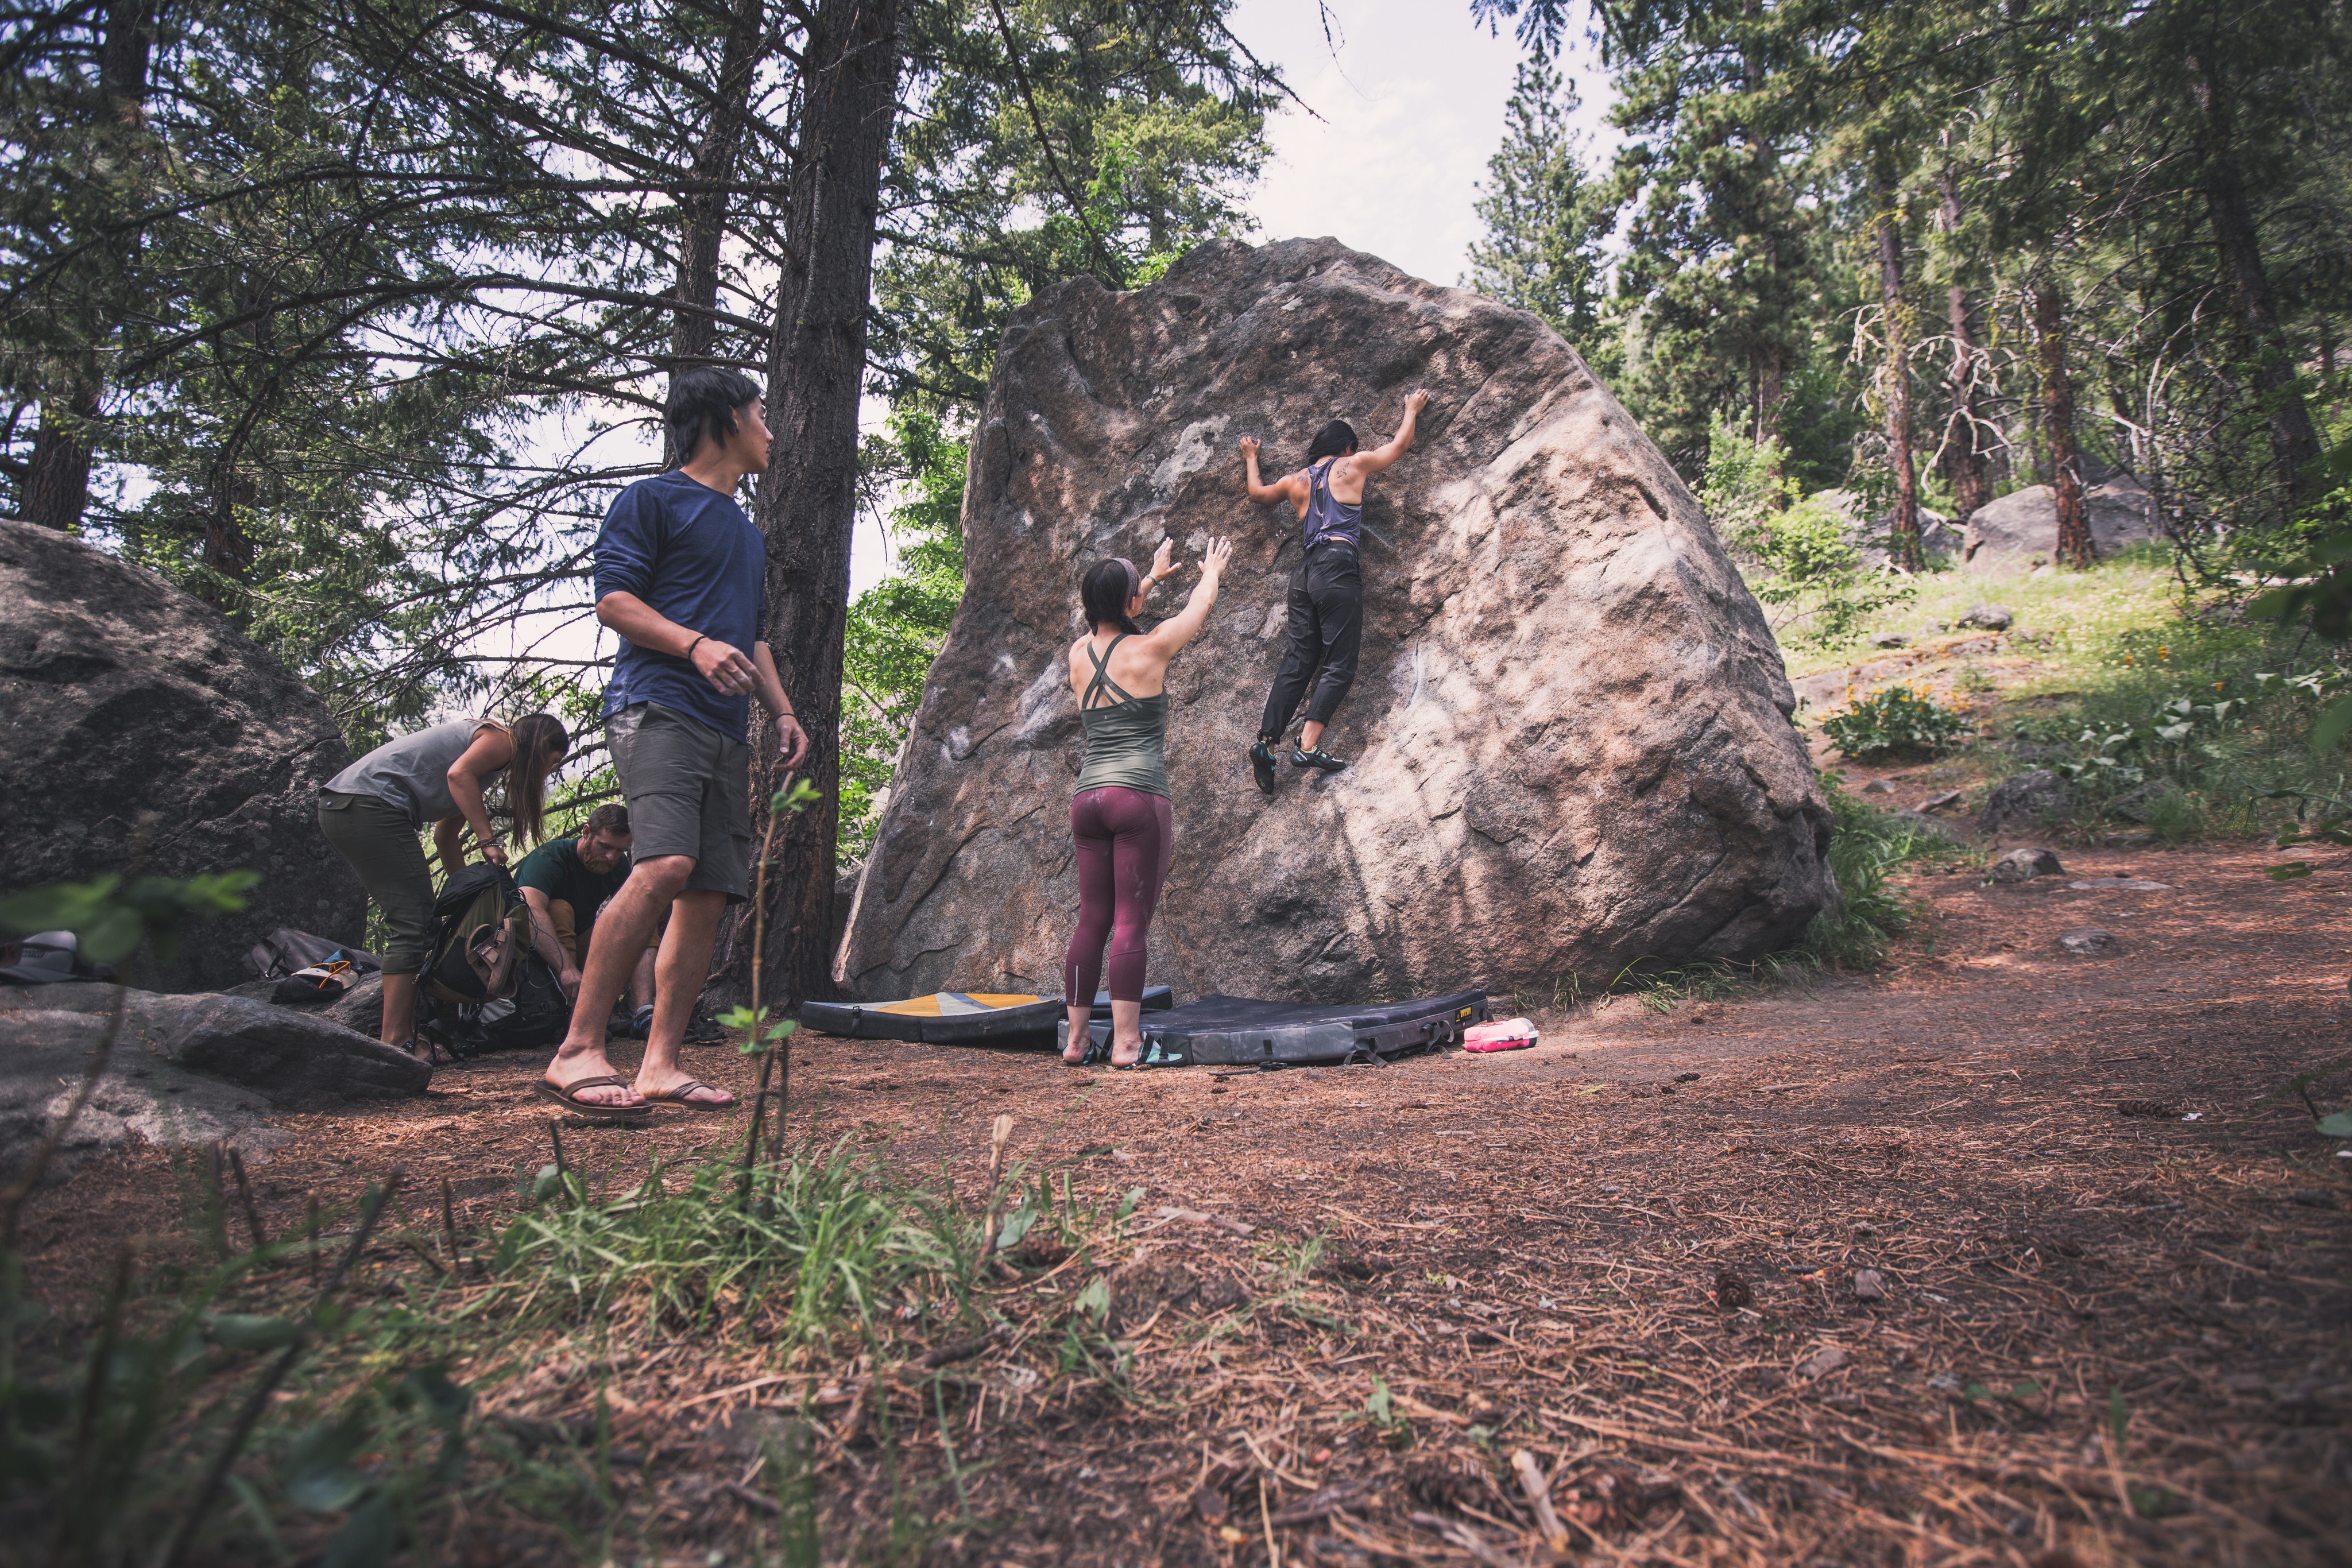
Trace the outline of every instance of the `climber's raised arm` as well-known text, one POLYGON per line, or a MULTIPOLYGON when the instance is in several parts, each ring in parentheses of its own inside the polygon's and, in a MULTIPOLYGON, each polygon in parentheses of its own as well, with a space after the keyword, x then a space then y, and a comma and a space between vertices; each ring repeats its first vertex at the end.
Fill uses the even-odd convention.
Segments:
POLYGON ((1396 433, 1388 443, 1369 452, 1356 454, 1347 460, 1358 474, 1366 475, 1379 472, 1392 465, 1409 450, 1414 438, 1418 413, 1429 400, 1425 390, 1416 389, 1407 399, 1405 412, 1396 433))
POLYGON ((1245 462, 1245 485, 1249 499, 1258 504, 1268 504, 1279 500, 1289 500, 1296 507, 1306 505, 1303 478, 1296 474, 1282 476, 1270 486, 1261 482, 1258 465, 1260 444, 1255 437, 1243 437, 1238 444, 1245 462))

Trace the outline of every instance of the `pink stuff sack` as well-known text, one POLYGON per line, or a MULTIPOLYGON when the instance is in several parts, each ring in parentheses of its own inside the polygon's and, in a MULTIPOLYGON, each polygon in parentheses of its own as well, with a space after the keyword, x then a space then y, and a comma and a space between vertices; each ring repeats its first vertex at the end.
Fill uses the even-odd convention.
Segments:
POLYGON ((1491 1052, 1529 1048, 1537 1043, 1539 1038, 1536 1028, 1528 1019, 1522 1017, 1471 1026, 1463 1036, 1463 1050, 1471 1052, 1491 1052))

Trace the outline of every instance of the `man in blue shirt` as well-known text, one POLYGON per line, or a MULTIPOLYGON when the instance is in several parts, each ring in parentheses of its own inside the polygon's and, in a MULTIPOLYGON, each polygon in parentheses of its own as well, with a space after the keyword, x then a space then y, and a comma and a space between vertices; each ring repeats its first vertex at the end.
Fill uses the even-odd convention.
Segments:
POLYGON ((680 466, 628 486, 614 503, 595 547, 596 618, 621 639, 604 705, 610 747, 632 824, 632 872, 595 923, 568 1034, 537 1088, 542 1096, 600 1119, 644 1117, 655 1101, 708 1112, 732 1108, 736 1097, 683 1074, 676 1061, 725 907, 750 894, 749 706, 755 697, 770 716, 782 765, 799 768, 810 745, 783 692, 763 632, 765 557, 763 538, 732 498, 744 476, 767 469, 770 442, 757 386, 740 373, 702 366, 675 375, 664 414, 680 466), (656 957, 656 1005, 644 1059, 633 1081, 615 1073, 603 1049, 608 1016, 667 909, 670 916, 656 957))

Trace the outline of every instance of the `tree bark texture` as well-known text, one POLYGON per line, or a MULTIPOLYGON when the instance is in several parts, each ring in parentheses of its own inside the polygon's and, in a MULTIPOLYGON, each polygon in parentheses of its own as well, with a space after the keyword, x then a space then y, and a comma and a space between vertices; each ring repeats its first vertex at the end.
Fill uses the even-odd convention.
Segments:
MULTIPOLYGON (((822 798, 779 831, 777 861, 771 868, 762 994, 786 1003, 830 996, 840 762, 841 693, 869 298, 882 165, 890 143, 900 59, 899 0, 823 0, 807 31, 801 120, 785 225, 789 245, 771 352, 766 409, 773 437, 772 465, 760 485, 754 514, 768 543, 768 637, 783 685, 813 744, 803 775, 822 798)), ((781 781, 774 745, 761 727, 754 793, 754 837, 762 831, 767 800, 781 781)), ((736 946, 748 963, 748 919, 736 946)))
MULTIPOLYGON (((1976 345, 1976 312, 1968 287, 1955 282, 1948 287, 1948 312, 1954 353, 1948 392, 1948 419, 1942 445, 1944 472, 1954 494, 1954 526, 1965 527, 1969 516, 1992 499, 1985 453, 1982 449, 1984 424, 1977 394, 1981 356, 1976 345)), ((1953 171, 1948 162, 1940 174, 1940 225, 1947 234, 1958 234, 1962 215, 1953 171)))
POLYGON ((1886 354, 1885 432, 1895 484, 1895 504, 1889 529, 1890 559, 1905 568, 1916 569, 1921 563, 1916 470, 1913 448, 1909 359, 1910 319, 1904 290, 1900 211, 1893 182, 1874 170, 1873 185, 1879 207, 1874 225, 1886 354))
POLYGON ((40 423, 21 488, 22 520, 68 532, 78 527, 86 507, 92 453, 89 426, 100 412, 97 390, 87 387, 44 398, 40 423))
POLYGON ((2044 430, 2051 458, 2052 482, 2056 502, 2057 528, 2054 553, 2060 563, 2088 568, 2096 557, 2090 529, 2075 438, 2074 393, 2068 368, 2064 301, 2054 282, 2045 277, 2033 285, 2032 300, 2043 394, 2044 430))
POLYGON ((2297 382, 2295 358, 2285 340, 2260 247, 2259 236, 2236 158, 2232 103, 2210 56, 2191 53, 2184 60, 2189 91, 2202 133, 2204 162, 2201 183, 2223 269, 2231 287, 2242 331, 2254 361, 2252 382, 2265 402, 2272 448, 2279 466, 2289 513, 2305 496, 2306 469, 2320 457, 2320 444, 2297 382))
MULTIPOLYGON (((763 54, 765 0, 736 0, 731 7, 709 117, 689 172, 696 188, 684 193, 678 202, 679 231, 675 296, 681 308, 674 316, 669 371, 709 362, 718 326, 708 313, 716 305, 721 246, 728 214, 724 183, 733 175, 750 124, 751 88, 763 54)), ((675 462, 679 455, 667 452, 665 461, 675 462)))
MULTIPOLYGON (((1756 344, 1750 351, 1751 438, 1760 443, 1777 436, 1785 402, 1785 352, 1780 343, 1756 344)), ((1752 210, 1761 213, 1777 170, 1777 151, 1769 137, 1758 133, 1752 126, 1740 128, 1749 142, 1752 210)), ((1767 69, 1759 46, 1751 40, 1743 49, 1743 82, 1750 96, 1761 92, 1767 69)), ((1778 239, 1768 216, 1756 226, 1767 274, 1777 276, 1780 263, 1778 239)), ((1761 0, 1743 0, 1741 14, 1752 23, 1762 13, 1761 0)))
MULTIPOLYGON (((88 484, 93 458, 92 426, 100 414, 102 381, 92 355, 78 371, 64 374, 42 399, 42 415, 22 486, 20 507, 25 520, 66 532, 77 528, 88 506, 88 484)), ((103 117, 114 124, 135 127, 143 117, 156 20, 157 0, 110 0, 105 9, 98 52, 103 117)))

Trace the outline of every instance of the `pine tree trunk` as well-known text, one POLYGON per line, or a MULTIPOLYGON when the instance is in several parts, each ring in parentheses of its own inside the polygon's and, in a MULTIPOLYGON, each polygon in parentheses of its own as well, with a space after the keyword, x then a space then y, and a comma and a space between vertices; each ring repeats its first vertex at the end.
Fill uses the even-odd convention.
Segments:
MULTIPOLYGON (((93 457, 90 426, 100 414, 102 382, 93 361, 42 399, 42 417, 20 491, 22 519, 65 532, 77 528, 88 505, 88 483, 93 457)), ((155 0, 108 0, 98 55, 102 115, 116 124, 133 127, 142 119, 155 25, 155 0)))
POLYGON ((2057 516, 2056 559, 2064 565, 2090 567, 2096 558, 2082 485, 2076 444, 2074 392, 2068 369, 2064 304, 2056 284, 2046 277, 2034 283, 2032 299, 2042 382, 2045 435, 2048 442, 2057 516))
POLYGON ((1916 474, 1912 441, 1911 396, 1909 380, 1909 314, 1904 297, 1899 211, 1892 181, 1874 170, 1872 183, 1879 204, 1875 235, 1886 346, 1886 437, 1897 490, 1889 531, 1889 556, 1897 565, 1915 570, 1921 564, 1916 474))
MULTIPOLYGON (((762 57, 764 0, 736 0, 731 9, 710 116, 688 175, 695 185, 678 202, 680 225, 675 297, 682 308, 674 315, 669 372, 708 362, 717 335, 716 324, 707 313, 717 301, 720 251, 727 216, 727 196, 722 187, 733 175, 749 123, 753 77, 762 57)), ((666 451, 666 462, 676 462, 679 455, 666 451)))
MULTIPOLYGON (((772 467, 760 484, 754 516, 768 541, 767 636, 784 686, 813 744, 803 775, 822 798, 781 831, 772 875, 762 994, 785 1004, 832 995, 833 907, 840 774, 841 694, 866 330, 881 172, 891 139, 901 47, 898 0, 823 0, 808 29, 803 50, 803 105, 785 225, 790 246, 780 290, 765 406, 773 437, 772 467)), ((764 724, 755 737, 754 838, 762 831, 767 800, 782 781, 773 743, 764 724)), ((734 945, 748 962, 748 941, 734 945)))
POLYGON ((100 412, 96 389, 85 388, 43 399, 42 416, 22 484, 20 504, 23 520, 64 532, 77 528, 86 507, 92 452, 87 425, 100 412))
MULTIPOLYGON (((1954 526, 1964 528, 1971 515, 1992 499, 1985 455, 1981 449, 1982 421, 1976 391, 1980 354, 1975 342, 1976 326, 1974 308, 1967 287, 1956 282, 1948 287, 1948 313, 1954 350, 1949 389, 1949 417, 1943 444, 1944 469, 1954 496, 1954 526)), ((1948 162, 1940 174, 1941 225, 1948 234, 1957 234, 1962 218, 1954 173, 1948 162)))
MULTIPOLYGON (((1750 367, 1753 439, 1761 442, 1777 436, 1786 398, 1784 350, 1778 344, 1764 344, 1752 350, 1750 367)), ((1750 160, 1752 211, 1761 214, 1765 209, 1764 198, 1777 172, 1777 151, 1769 137, 1758 134, 1753 127, 1741 127, 1753 150, 1750 160)), ((1759 47, 1751 42, 1743 49, 1743 80, 1750 95, 1759 93, 1765 81, 1765 63, 1759 47)), ((1778 240, 1768 216, 1761 218, 1754 233, 1760 242, 1764 271, 1776 277, 1779 269, 1778 240)), ((1762 0, 1742 0, 1742 16, 1752 22, 1761 15, 1762 0)))
POLYGON ((2267 406, 2270 437, 2290 514, 2305 497, 2306 469, 2320 457, 2320 445, 2297 382, 2294 357, 2284 335, 2233 146, 2232 105, 2211 61, 2192 52, 2185 60, 2189 92, 2202 129, 2205 158, 2202 183, 2221 258, 2236 305, 2241 329, 2255 360, 2252 380, 2267 406))

